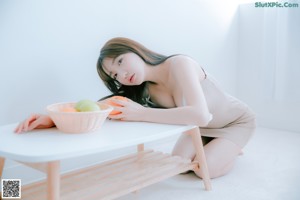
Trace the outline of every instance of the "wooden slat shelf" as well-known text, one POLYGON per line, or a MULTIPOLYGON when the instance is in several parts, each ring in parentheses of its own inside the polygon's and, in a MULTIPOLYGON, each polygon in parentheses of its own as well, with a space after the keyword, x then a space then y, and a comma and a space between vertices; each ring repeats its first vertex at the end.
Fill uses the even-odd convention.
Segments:
MULTIPOLYGON (((79 200, 102 199, 104 200, 117 198, 125 194, 136 191, 144 187, 158 182, 183 172, 197 168, 197 164, 179 157, 159 152, 149 151, 144 151, 132 154, 110 161, 62 175, 61 180, 60 194, 61 200, 79 200)), ((23 186, 22 189, 22 200, 43 200, 47 199, 47 190, 46 181, 47 180, 23 186)))

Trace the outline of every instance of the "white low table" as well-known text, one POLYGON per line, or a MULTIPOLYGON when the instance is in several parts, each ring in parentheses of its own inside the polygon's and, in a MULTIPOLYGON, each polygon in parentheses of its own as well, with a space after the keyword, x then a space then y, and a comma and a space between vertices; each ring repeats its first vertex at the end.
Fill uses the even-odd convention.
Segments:
POLYGON ((22 200, 29 199, 46 199, 51 200, 68 199, 72 200, 77 199, 114 199, 128 193, 136 191, 146 186, 163 180, 188 170, 201 170, 204 175, 203 180, 206 191, 211 189, 210 181, 203 146, 198 127, 194 126, 189 126, 171 125, 152 123, 135 122, 113 121, 107 120, 99 131, 81 134, 68 134, 60 132, 56 128, 35 130, 30 132, 19 134, 15 134, 13 131, 17 124, 11 124, 0 127, 0 178, 1 178, 4 165, 5 159, 9 159, 17 161, 47 173, 47 180, 22 187, 22 200), (198 162, 192 162, 183 158, 149 150, 144 150, 144 143, 159 140, 179 133, 189 134, 193 138, 197 154, 198 162), (105 152, 126 147, 137 145, 137 153, 129 155, 97 165, 62 175, 60 175, 60 161, 65 159, 105 152))

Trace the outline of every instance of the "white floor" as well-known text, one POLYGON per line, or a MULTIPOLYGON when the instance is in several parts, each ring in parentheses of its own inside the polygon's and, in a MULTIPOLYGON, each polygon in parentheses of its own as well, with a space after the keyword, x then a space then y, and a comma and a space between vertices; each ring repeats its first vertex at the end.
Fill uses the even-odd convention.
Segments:
POLYGON ((212 180, 213 191, 205 191, 201 179, 197 178, 194 174, 179 175, 157 184, 153 185, 141 190, 136 194, 130 194, 118 199, 121 200, 209 200, 254 200, 300 200, 300 133, 291 132, 262 128, 258 128, 254 137, 244 150, 244 155, 240 156, 232 172, 225 176, 212 180))

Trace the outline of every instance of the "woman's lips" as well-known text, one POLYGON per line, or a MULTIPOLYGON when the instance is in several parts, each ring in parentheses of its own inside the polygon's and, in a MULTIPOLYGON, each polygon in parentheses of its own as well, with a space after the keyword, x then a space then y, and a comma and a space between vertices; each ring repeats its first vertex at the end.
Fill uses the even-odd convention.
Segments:
POLYGON ((130 78, 129 80, 131 84, 133 82, 135 75, 134 73, 130 78))

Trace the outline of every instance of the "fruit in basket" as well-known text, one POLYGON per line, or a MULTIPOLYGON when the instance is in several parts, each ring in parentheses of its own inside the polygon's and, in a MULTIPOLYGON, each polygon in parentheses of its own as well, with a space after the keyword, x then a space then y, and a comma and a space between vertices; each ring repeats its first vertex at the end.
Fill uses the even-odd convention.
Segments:
POLYGON ((96 102, 89 100, 82 100, 78 101, 75 105, 75 109, 80 112, 84 112, 99 111, 100 109, 100 108, 96 102))
MULTIPOLYGON (((110 97, 107 101, 107 104, 112 105, 110 106, 121 107, 121 105, 113 102, 112 103, 111 99, 115 99, 123 101, 127 101, 129 100, 125 97, 121 96, 112 96, 114 97, 110 97)), ((114 110, 110 112, 110 115, 116 115, 122 113, 119 111, 114 110)))
POLYGON ((73 107, 65 107, 60 110, 63 112, 79 112, 73 107))

